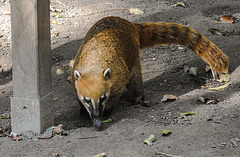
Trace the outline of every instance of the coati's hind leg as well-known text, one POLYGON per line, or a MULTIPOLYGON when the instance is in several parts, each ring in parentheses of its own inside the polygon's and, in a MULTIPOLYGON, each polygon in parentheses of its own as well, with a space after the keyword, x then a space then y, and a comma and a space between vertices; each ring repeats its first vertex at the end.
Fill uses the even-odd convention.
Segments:
POLYGON ((129 93, 130 98, 130 102, 131 101, 135 103, 139 103, 143 101, 145 93, 144 90, 143 81, 142 77, 141 68, 136 68, 133 74, 132 78, 130 78, 129 82, 126 87, 129 93))

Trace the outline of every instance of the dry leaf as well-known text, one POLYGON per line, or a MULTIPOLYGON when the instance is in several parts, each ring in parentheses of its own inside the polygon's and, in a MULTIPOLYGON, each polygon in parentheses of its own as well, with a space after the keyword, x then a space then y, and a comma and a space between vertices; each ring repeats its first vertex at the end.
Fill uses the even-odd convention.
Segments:
POLYGON ((182 7, 186 7, 185 3, 183 2, 178 2, 175 4, 170 6, 174 7, 178 7, 178 6, 182 7))
POLYGON ((63 128, 63 124, 59 124, 57 127, 55 126, 52 127, 52 130, 53 134, 61 134, 63 131, 62 126, 63 128))
POLYGON ((210 90, 212 90, 217 91, 225 88, 229 86, 231 84, 229 83, 225 83, 227 84, 217 87, 207 88, 210 90))
POLYGON ((18 133, 15 133, 11 132, 10 137, 12 137, 14 141, 17 141, 22 140, 19 136, 18 138, 18 133))
POLYGON ((178 97, 172 94, 167 94, 165 95, 164 95, 162 100, 160 101, 165 102, 171 100, 178 100, 178 97))
POLYGON ((143 14, 145 13, 141 10, 137 8, 130 8, 129 11, 131 14, 143 14))
POLYGON ((62 14, 56 13, 52 15, 54 16, 52 17, 55 17, 57 19, 62 18, 64 16, 62 14))
POLYGON ((228 74, 220 74, 220 82, 229 82, 230 78, 230 75, 228 74))
POLYGON ((150 135, 148 138, 143 141, 143 143, 146 143, 148 145, 152 145, 152 143, 154 140, 154 135, 150 135))
POLYGON ((52 36, 53 37, 55 37, 59 36, 60 33, 58 31, 57 33, 53 33, 52 36))
POLYGON ((57 69, 56 73, 60 75, 64 74, 65 72, 65 70, 61 69, 57 69))
POLYGON ((108 123, 112 122, 112 119, 106 119, 108 120, 103 120, 102 123, 108 123))
POLYGON ((59 13, 64 12, 60 9, 56 9, 51 6, 50 7, 50 11, 59 13))
POLYGON ((105 153, 100 153, 102 154, 95 155, 92 157, 103 157, 107 154, 105 153))
POLYGON ((221 16, 220 21, 223 23, 233 23, 234 22, 232 18, 230 16, 224 15, 226 16, 221 16))
POLYGON ((198 74, 198 68, 193 67, 192 66, 189 70, 188 74, 193 76, 197 76, 198 74))
POLYGON ((218 99, 211 99, 213 100, 206 98, 204 98, 200 96, 199 98, 198 96, 198 101, 203 103, 204 104, 208 104, 206 105, 212 104, 216 104, 220 102, 220 100, 218 99))
POLYGON ((166 136, 171 134, 172 132, 173 131, 163 129, 162 131, 161 129, 161 132, 162 136, 166 136))
POLYGON ((188 112, 186 113, 179 113, 181 116, 185 116, 194 115, 197 113, 195 112, 188 112))
POLYGON ((7 15, 11 15, 11 12, 5 12, 2 14, 7 15))
POLYGON ((63 24, 58 22, 57 22, 53 20, 49 22, 52 24, 61 25, 63 24))

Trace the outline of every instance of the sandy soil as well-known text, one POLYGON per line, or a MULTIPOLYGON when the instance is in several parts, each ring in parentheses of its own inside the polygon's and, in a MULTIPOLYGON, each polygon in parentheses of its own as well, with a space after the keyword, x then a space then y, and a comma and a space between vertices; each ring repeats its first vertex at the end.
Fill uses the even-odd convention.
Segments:
MULTIPOLYGON (((52 0, 51 7, 62 10, 63 17, 58 19, 54 16, 55 12, 51 12, 51 20, 61 23, 62 25, 51 24, 52 44, 52 67, 55 114, 55 125, 63 124, 68 136, 57 135, 50 139, 41 140, 33 133, 26 133, 21 136, 22 141, 14 141, 8 136, 11 131, 11 119, 0 119, 0 129, 4 130, 4 137, 0 137, 0 156, 16 157, 21 156, 36 157, 45 156, 86 157, 105 152, 108 157, 161 157, 168 156, 201 157, 208 156, 217 157, 221 156, 232 157, 240 156, 239 142, 240 136, 240 95, 239 91, 240 87, 240 58, 239 51, 240 31, 239 27, 240 11, 240 2, 235 0, 201 0, 187 0, 184 7, 171 7, 179 1, 167 0, 151 0, 145 1, 141 0, 91 0, 87 1, 79 0, 52 0), (205 71, 205 63, 191 51, 178 45, 162 46, 141 51, 143 72, 146 94, 145 101, 149 102, 149 107, 140 105, 127 106, 126 96, 123 96, 119 104, 110 116, 113 121, 104 125, 104 130, 100 132, 94 131, 89 122, 80 119, 79 106, 73 88, 67 80, 70 70, 68 64, 74 57, 88 29, 101 18, 110 15, 119 16, 134 22, 173 22, 190 26, 203 34, 217 45, 229 56, 230 61, 229 72, 231 76, 230 86, 224 90, 216 91, 211 91, 207 89, 201 89, 201 86, 205 86, 211 77, 211 73, 205 71), (196 78, 184 73, 184 65, 191 67, 198 67, 199 74, 196 78), (199 96, 211 99, 219 99, 220 103, 207 105, 197 101, 199 96), (229 24, 216 22, 223 15, 231 15, 235 23, 229 24), (179 100, 170 102, 160 102, 165 94, 173 94, 179 97, 179 100), (142 143, 150 134, 155 135, 155 140, 151 146, 142 143), (129 14, 128 8, 139 8, 145 12, 140 15, 129 14), (161 135, 161 129, 167 129, 173 131, 170 135, 165 137, 161 135), (209 28, 215 28, 221 31, 223 35, 215 35, 210 32, 209 28), (197 112, 196 115, 181 117, 179 112, 197 112), (63 75, 58 75, 55 70, 66 67, 67 71, 63 75)), ((12 93, 10 16, 5 14, 10 12, 9 0, 1 1, 0 11, 0 116, 10 117, 10 97, 12 93)))

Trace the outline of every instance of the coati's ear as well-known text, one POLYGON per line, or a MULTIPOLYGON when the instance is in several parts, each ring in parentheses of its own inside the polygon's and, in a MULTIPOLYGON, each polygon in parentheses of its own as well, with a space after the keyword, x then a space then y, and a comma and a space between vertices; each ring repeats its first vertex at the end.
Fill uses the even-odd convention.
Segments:
POLYGON ((111 75, 111 71, 110 68, 106 68, 108 69, 104 70, 103 75, 105 79, 110 79, 111 75))
POLYGON ((81 78, 81 75, 79 71, 75 70, 74 71, 74 77, 76 80, 81 78))

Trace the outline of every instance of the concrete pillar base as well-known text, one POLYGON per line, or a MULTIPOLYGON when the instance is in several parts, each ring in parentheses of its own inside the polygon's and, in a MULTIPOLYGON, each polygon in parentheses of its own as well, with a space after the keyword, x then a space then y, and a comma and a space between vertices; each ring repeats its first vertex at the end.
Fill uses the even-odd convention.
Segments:
POLYGON ((29 131, 31 131, 35 133, 42 133, 46 130, 45 129, 54 125, 54 107, 52 101, 53 101, 52 92, 50 92, 50 93, 43 97, 39 100, 22 98, 12 97, 11 98, 11 118, 12 132, 17 133, 21 133, 29 131))

